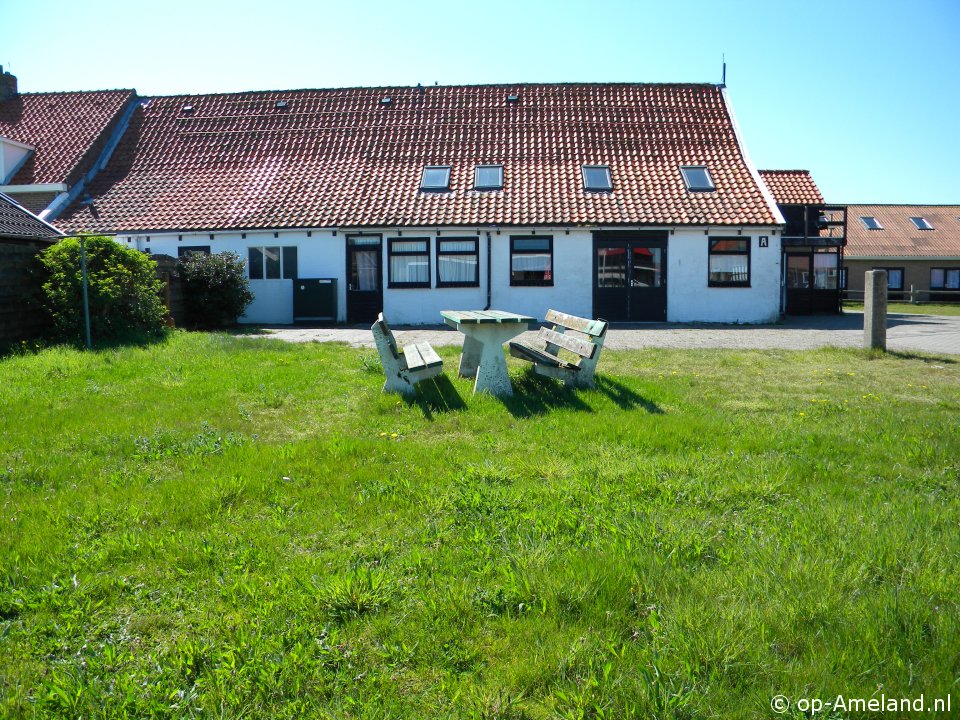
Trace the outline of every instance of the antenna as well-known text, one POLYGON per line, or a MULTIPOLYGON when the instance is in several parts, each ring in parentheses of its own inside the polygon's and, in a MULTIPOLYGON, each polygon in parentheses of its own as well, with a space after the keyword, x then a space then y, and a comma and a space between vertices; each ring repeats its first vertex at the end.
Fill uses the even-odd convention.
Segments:
POLYGON ((721 87, 726 87, 726 69, 725 54, 722 54, 722 74, 721 87))

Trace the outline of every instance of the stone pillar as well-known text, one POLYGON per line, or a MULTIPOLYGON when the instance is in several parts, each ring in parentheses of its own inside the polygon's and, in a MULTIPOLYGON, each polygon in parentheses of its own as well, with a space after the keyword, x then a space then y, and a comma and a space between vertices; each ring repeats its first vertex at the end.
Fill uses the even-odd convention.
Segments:
POLYGON ((866 348, 886 350, 887 283, 887 274, 885 270, 873 270, 865 272, 864 316, 864 347, 866 348))

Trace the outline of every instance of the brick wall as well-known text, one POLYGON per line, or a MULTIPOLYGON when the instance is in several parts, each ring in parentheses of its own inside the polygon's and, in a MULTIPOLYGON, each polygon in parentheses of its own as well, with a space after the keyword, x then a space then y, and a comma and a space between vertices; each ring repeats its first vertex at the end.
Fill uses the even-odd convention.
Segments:
POLYGON ((48 328, 43 314, 35 304, 30 302, 33 289, 29 272, 34 256, 48 245, 44 243, 23 243, 0 239, 0 346, 38 336, 48 328))

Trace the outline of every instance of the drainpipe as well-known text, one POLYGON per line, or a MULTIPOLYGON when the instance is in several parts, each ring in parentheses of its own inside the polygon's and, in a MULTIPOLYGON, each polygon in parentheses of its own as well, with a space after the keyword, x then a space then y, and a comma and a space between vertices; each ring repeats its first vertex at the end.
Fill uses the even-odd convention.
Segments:
POLYGON ((491 269, 492 260, 491 253, 491 233, 486 231, 487 245, 487 302, 484 311, 489 310, 492 304, 491 269))

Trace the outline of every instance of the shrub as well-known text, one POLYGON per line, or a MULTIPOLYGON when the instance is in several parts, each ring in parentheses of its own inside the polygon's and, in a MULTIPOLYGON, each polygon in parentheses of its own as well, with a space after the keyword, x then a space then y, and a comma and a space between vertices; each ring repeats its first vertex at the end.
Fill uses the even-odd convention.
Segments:
POLYGON ((246 274, 245 263, 237 254, 230 252, 212 254, 192 253, 180 259, 180 268, 186 317, 188 324, 208 328, 221 327, 235 323, 253 299, 246 274))
MULTIPOLYGON (((96 341, 127 339, 136 334, 158 335, 163 332, 166 310, 160 295, 164 284, 157 278, 155 262, 139 251, 124 247, 108 237, 88 236, 85 240, 91 332, 96 341)), ((82 288, 81 250, 79 237, 65 239, 45 250, 38 257, 41 269, 41 303, 51 318, 57 333, 61 339, 80 340, 84 335, 82 288)))

